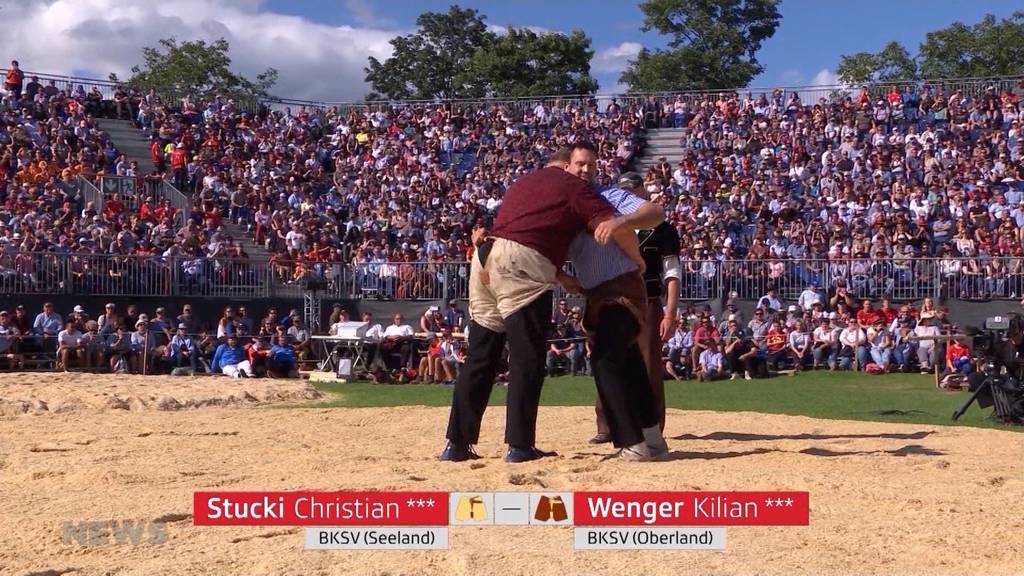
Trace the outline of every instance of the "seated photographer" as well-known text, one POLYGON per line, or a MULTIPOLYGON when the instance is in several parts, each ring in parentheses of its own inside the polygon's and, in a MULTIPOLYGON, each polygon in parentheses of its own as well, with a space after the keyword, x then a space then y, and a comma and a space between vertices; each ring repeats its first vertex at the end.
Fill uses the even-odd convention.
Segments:
POLYGON ((711 381, 723 379, 727 376, 727 372, 725 364, 725 344, 720 341, 701 352, 699 357, 698 372, 698 381, 711 381))
POLYGON ((92 319, 85 322, 85 330, 80 339, 81 354, 83 362, 83 368, 88 371, 101 368, 103 363, 103 358, 106 348, 106 344, 103 337, 99 334, 98 323, 92 319))
POLYGON ((246 348, 247 355, 252 371, 253 377, 261 377, 266 376, 268 369, 268 361, 271 353, 270 336, 259 336, 252 339, 252 340, 246 348))
POLYGON ((555 376, 557 371, 557 363, 561 360, 568 364, 572 376, 576 376, 579 371, 579 359, 578 348, 575 342, 570 339, 575 335, 570 333, 567 325, 563 323, 556 326, 555 330, 551 337, 546 357, 546 363, 547 375, 551 377, 555 376))
POLYGON ((65 321, 65 328, 57 334, 57 351, 58 369, 68 373, 73 360, 76 365, 81 365, 84 357, 80 342, 82 334, 77 327, 76 321, 72 320, 65 321))

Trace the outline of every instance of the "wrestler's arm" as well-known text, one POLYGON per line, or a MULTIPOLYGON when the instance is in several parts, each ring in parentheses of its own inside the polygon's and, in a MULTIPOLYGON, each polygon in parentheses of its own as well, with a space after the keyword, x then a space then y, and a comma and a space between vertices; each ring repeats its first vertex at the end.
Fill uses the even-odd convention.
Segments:
POLYGON ((639 249, 639 242, 637 236, 632 228, 624 227, 618 227, 612 234, 611 238, 623 251, 632 260, 638 265, 641 275, 646 269, 645 263, 639 249))

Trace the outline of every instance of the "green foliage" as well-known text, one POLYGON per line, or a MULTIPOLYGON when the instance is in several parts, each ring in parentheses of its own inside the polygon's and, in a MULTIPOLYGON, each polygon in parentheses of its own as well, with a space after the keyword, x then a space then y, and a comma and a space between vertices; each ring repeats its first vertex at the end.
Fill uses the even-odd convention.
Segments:
POLYGON ((645 16, 643 31, 654 31, 670 37, 667 49, 643 50, 622 75, 620 81, 628 84, 633 92, 648 92, 702 89, 724 89, 744 86, 763 69, 755 57, 763 42, 774 35, 781 17, 778 0, 646 0, 639 5, 645 16))
MULTIPOLYGON (((143 49, 144 66, 134 66, 127 84, 142 90, 154 89, 164 98, 172 101, 179 100, 187 95, 211 97, 215 95, 240 99, 250 99, 266 97, 269 89, 276 83, 278 71, 269 67, 252 81, 230 70, 229 43, 223 38, 209 44, 203 40, 179 42, 173 37, 159 40, 159 47, 147 47, 143 49)), ((119 81, 115 74, 110 74, 111 81, 119 81)))
POLYGON ((369 58, 365 79, 372 85, 375 94, 392 99, 427 99, 483 96, 486 90, 477 80, 467 78, 464 72, 478 50, 493 43, 495 38, 487 29, 484 16, 474 9, 462 9, 453 4, 447 13, 424 12, 416 20, 419 30, 411 35, 392 38, 393 55, 382 63, 374 57, 369 58))
POLYGON ((890 42, 879 52, 875 54, 864 52, 841 56, 840 63, 837 70, 840 81, 847 84, 860 84, 878 81, 894 81, 917 78, 917 66, 915 60, 902 45, 897 42, 890 42))
POLYGON ((1004 76, 1024 75, 1024 11, 1017 11, 1009 17, 998 20, 991 14, 984 16, 981 21, 971 26, 956 22, 945 28, 929 32, 920 46, 916 58, 911 56, 903 46, 895 42, 888 43, 879 53, 862 52, 841 57, 838 72, 841 81, 854 84, 878 81, 1004 76))
POLYGON ((1024 74, 1024 11, 1017 11, 1009 17, 998 21, 990 14, 985 16, 982 21, 970 27, 957 22, 946 28, 928 33, 920 48, 919 61, 922 76, 926 78, 947 78, 1019 75, 1024 74))
POLYGON ((503 36, 488 31, 484 16, 475 10, 451 6, 447 13, 423 13, 417 19, 418 32, 391 40, 393 55, 383 62, 371 57, 366 68, 366 80, 374 90, 366 99, 443 99, 593 93, 598 85, 590 75, 591 39, 579 30, 570 34, 538 34, 530 30, 509 28, 503 36))
POLYGON ((581 31, 574 31, 571 35, 555 34, 538 34, 530 30, 509 28, 505 35, 499 37, 491 44, 477 51, 464 73, 464 84, 470 84, 475 80, 481 83, 487 96, 520 97, 535 95, 592 94, 597 88, 597 82, 590 75, 590 61, 594 53, 590 48, 591 40, 581 31))

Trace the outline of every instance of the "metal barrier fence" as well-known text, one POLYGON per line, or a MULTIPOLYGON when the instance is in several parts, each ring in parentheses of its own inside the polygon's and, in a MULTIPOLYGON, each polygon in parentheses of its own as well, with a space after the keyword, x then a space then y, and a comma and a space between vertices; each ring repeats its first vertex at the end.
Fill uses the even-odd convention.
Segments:
MULTIPOLYGON (((329 298, 371 298, 405 300, 427 300, 466 299, 469 291, 469 264, 465 262, 375 262, 352 265, 340 262, 288 264, 256 260, 175 256, 171 257, 73 253, 0 253, 0 294, 88 294, 118 296, 185 296, 250 298, 297 297, 309 289, 329 298)), ((699 301, 731 297, 756 301, 774 287, 783 301, 795 301, 810 283, 827 292, 843 286, 853 298, 888 298, 899 301, 947 297, 965 299, 1013 299, 1024 296, 1024 257, 996 258, 949 258, 818 260, 682 260, 681 300, 699 301)), ((565 294, 557 287, 556 299, 565 294)))
MULTIPOLYGON (((342 112, 353 110, 377 111, 399 106, 423 106, 447 104, 470 111, 481 108, 504 107, 532 107, 540 103, 550 108, 556 104, 607 105, 613 98, 624 108, 636 104, 643 104, 652 99, 659 101, 681 99, 688 102, 719 94, 750 93, 755 97, 779 90, 786 96, 797 92, 805 105, 817 103, 819 99, 830 99, 837 95, 855 95, 862 86, 834 84, 809 86, 745 87, 717 90, 697 90, 676 92, 566 95, 541 95, 517 98, 487 98, 387 101, 323 101, 276 97, 272 96, 261 102, 237 100, 235 105, 251 113, 262 104, 272 108, 291 107, 304 107, 311 112, 335 108, 342 112)), ((900 81, 873 82, 865 85, 873 97, 882 96, 894 87, 901 89, 912 85, 919 92, 926 87, 934 91, 940 88, 947 93, 957 91, 969 96, 982 93, 988 86, 1019 92, 1023 88, 1024 76, 1003 76, 948 79, 923 79, 900 81)), ((70 90, 80 85, 88 92, 94 85, 106 100, 111 100, 118 86, 123 84, 100 79, 32 72, 25 72, 26 78, 37 75, 44 85, 52 79, 58 88, 70 90)), ((164 102, 172 107, 180 103, 163 98, 164 102)))

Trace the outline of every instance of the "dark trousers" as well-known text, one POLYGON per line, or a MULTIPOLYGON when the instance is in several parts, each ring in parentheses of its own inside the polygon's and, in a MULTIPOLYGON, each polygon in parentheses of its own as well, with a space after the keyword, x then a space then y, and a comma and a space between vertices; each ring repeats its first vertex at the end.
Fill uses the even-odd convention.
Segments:
POLYGON ((646 347, 644 321, 649 315, 645 288, 640 274, 627 274, 599 286, 587 292, 587 324, 590 328, 591 362, 598 391, 598 401, 595 408, 597 414, 599 431, 609 433, 616 447, 627 447, 643 441, 642 429, 660 424, 656 409, 657 403, 651 385, 642 346, 646 347))
POLYGON ((196 352, 188 355, 182 354, 177 354, 171 358, 174 368, 187 367, 191 368, 194 372, 198 370, 197 357, 196 352))
POLYGON ((527 448, 535 445, 536 423, 540 394, 545 375, 546 333, 549 324, 552 304, 552 292, 547 292, 505 320, 506 334, 496 333, 472 321, 465 362, 456 380, 446 438, 454 443, 472 445, 478 442, 482 419, 495 381, 496 371, 507 340, 510 353, 505 440, 508 445, 527 448))
MULTIPOLYGON (((662 343, 660 335, 660 325, 664 312, 660 299, 648 299, 646 309, 646 320, 640 331, 638 339, 641 352, 643 356, 654 405, 654 409, 660 428, 664 431, 666 409, 665 400, 664 363, 662 359, 662 343)), ((606 434, 610 432, 599 395, 595 404, 595 408, 598 432, 606 434)))

